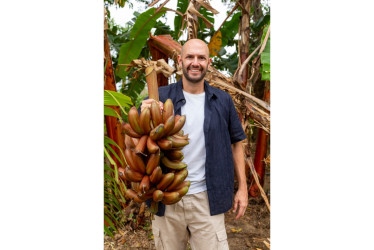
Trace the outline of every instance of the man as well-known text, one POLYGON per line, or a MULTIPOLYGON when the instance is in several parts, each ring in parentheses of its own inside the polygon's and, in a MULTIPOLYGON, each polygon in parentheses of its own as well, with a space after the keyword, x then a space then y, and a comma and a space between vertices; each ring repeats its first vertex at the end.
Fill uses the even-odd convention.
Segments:
MULTIPOLYGON (((183 148, 184 158, 183 162, 187 163, 188 175, 187 180, 191 180, 191 185, 187 194, 177 204, 169 205, 159 204, 159 210, 152 222, 152 228, 157 249, 184 250, 189 238, 192 249, 228 249, 227 238, 224 221, 224 214, 232 207, 235 171, 239 186, 234 199, 233 212, 237 212, 236 219, 244 215, 248 202, 248 197, 242 145, 241 141, 246 138, 230 95, 223 91, 209 85, 204 79, 211 60, 208 47, 201 39, 190 39, 183 45, 181 54, 178 58, 178 62, 183 70, 183 77, 179 82, 159 88, 160 102, 164 102, 169 98, 173 100, 175 114, 186 115, 186 122, 183 128, 184 132, 189 135, 190 143, 183 148)), ((150 104, 153 100, 149 99, 142 102, 142 109, 150 104)))

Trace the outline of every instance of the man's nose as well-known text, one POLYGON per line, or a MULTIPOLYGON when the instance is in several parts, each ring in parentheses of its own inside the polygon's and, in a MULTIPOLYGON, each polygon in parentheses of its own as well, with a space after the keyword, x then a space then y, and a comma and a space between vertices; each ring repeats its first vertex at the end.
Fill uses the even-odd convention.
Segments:
POLYGON ((198 58, 196 57, 195 56, 192 62, 193 65, 198 65, 198 58))

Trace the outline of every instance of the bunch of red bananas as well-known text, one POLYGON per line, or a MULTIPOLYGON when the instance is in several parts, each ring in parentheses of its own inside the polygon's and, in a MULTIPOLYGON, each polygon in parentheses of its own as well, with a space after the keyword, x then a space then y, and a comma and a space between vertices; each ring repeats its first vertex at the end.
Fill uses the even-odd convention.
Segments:
POLYGON ((182 162, 184 157, 181 149, 189 143, 188 134, 184 135, 182 128, 186 119, 185 115, 174 115, 174 107, 170 98, 164 104, 162 112, 156 101, 153 101, 150 108, 143 109, 140 115, 135 107, 131 108, 128 114, 129 123, 123 123, 122 128, 125 134, 125 142, 126 148, 124 153, 127 164, 125 169, 119 168, 119 176, 124 180, 131 182, 131 190, 129 187, 126 192, 126 197, 140 203, 151 198, 155 202, 161 202, 167 205, 177 203, 187 193, 190 185, 190 181, 185 181, 188 174, 187 168, 187 164, 182 162))

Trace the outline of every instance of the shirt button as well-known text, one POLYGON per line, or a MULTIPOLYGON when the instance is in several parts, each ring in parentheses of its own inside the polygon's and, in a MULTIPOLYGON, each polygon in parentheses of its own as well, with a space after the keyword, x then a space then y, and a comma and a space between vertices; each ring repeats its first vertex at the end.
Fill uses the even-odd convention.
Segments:
POLYGON ((184 100, 182 100, 182 103, 186 103, 186 101, 184 100))

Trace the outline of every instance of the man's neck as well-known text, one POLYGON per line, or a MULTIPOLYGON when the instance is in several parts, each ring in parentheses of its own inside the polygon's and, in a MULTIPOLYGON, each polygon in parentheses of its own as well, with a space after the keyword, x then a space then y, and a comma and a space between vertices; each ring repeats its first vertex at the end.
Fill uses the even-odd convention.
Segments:
POLYGON ((204 80, 199 81, 201 82, 196 83, 192 83, 188 81, 188 80, 183 77, 182 79, 183 86, 183 90, 189 93, 194 94, 199 94, 204 92, 204 80))

